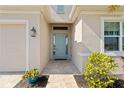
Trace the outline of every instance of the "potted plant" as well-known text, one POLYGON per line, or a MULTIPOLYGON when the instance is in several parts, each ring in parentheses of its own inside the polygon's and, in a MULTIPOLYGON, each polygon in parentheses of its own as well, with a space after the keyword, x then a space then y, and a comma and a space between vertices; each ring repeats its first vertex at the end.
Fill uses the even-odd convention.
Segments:
POLYGON ((39 72, 38 70, 34 68, 35 69, 32 69, 28 71, 27 70, 23 76, 23 80, 24 79, 30 84, 34 83, 38 80, 39 72))

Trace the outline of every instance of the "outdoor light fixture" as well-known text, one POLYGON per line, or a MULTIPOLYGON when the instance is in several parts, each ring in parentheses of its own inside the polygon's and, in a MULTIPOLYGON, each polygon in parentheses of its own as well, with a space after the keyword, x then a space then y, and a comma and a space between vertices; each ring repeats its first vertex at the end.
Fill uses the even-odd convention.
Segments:
POLYGON ((31 38, 32 37, 36 37, 36 29, 33 27, 30 31, 31 38))

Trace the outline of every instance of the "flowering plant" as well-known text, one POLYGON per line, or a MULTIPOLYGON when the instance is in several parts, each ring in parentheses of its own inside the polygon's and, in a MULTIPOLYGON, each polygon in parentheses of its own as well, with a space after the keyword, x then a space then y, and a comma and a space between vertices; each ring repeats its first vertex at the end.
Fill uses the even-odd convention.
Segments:
POLYGON ((27 70, 23 76, 23 79, 32 78, 38 77, 39 73, 39 71, 38 70, 34 68, 35 69, 32 69, 28 71, 27 70))

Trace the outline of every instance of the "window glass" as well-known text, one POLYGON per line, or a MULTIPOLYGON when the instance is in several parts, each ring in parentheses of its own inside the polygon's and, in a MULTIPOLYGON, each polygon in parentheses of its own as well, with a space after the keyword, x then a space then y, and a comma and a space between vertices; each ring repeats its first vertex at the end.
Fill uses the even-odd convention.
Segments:
POLYGON ((105 46, 104 44, 105 50, 106 51, 118 51, 119 49, 119 37, 105 37, 105 44, 104 42, 105 46))
POLYGON ((123 21, 122 33, 122 49, 124 52, 124 23, 123 21))
POLYGON ((64 5, 57 5, 57 13, 61 13, 60 14, 64 13, 64 5))
POLYGON ((68 54, 68 35, 66 35, 66 54, 68 54))
POLYGON ((124 52, 124 37, 122 37, 122 49, 124 52))
POLYGON ((118 22, 105 22, 104 25, 104 35, 120 35, 120 23, 118 22))
POLYGON ((54 25, 53 30, 68 30, 68 27, 60 26, 55 26, 54 25))
POLYGON ((55 37, 56 39, 55 34, 53 34, 53 55, 55 55, 55 46, 56 48, 55 41, 55 37))
POLYGON ((124 36, 124 21, 123 24, 123 28, 122 26, 123 32, 123 38, 124 36))

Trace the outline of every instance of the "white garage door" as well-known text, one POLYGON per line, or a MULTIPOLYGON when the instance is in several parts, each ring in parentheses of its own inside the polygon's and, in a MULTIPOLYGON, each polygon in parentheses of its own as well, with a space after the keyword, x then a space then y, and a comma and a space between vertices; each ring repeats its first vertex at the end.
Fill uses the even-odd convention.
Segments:
POLYGON ((26 67, 26 25, 24 24, 0 24, 0 71, 25 71, 26 67))

